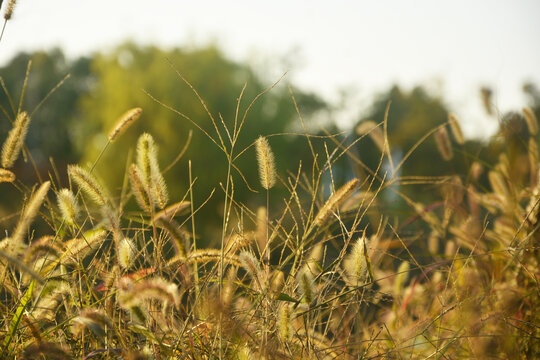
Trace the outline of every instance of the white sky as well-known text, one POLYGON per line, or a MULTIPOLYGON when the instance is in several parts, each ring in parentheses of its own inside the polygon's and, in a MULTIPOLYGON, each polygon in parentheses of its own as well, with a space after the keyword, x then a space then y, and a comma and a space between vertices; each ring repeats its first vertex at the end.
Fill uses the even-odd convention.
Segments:
POLYGON ((167 46, 195 46, 216 42, 232 59, 249 62, 276 79, 286 70, 288 79, 306 90, 314 91, 330 101, 338 101, 340 89, 354 89, 354 94, 339 119, 342 125, 357 118, 358 111, 365 108, 376 95, 396 82, 407 89, 416 84, 423 84, 443 97, 451 109, 459 115, 466 133, 486 136, 497 125, 484 115, 478 95, 480 86, 489 84, 495 91, 495 103, 501 112, 522 107, 526 100, 521 91, 522 82, 529 80, 540 85, 540 1, 458 0, 451 1, 419 0, 412 1, 394 0, 365 1, 279 0, 268 2, 249 0, 222 1, 122 0, 19 0, 13 18, 9 23, 0 46, 0 65, 4 65, 20 50, 28 51, 59 46, 71 57, 87 54, 95 50, 105 50, 127 39, 167 46), (283 61, 286 55, 292 55, 292 64, 283 61))

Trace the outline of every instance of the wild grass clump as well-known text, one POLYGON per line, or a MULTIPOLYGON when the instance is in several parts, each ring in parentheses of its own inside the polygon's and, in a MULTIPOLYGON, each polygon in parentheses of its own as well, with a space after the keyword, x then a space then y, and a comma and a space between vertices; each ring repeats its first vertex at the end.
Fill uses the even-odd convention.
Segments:
MULTIPOLYGON (((540 182, 536 141, 537 124, 529 108, 523 111, 531 134, 524 163, 518 166, 527 169, 522 177, 513 176, 511 155, 503 153, 495 164, 472 162, 467 173, 427 179, 429 189, 440 188, 442 196, 436 206, 411 199, 401 191, 407 179, 386 180, 382 164, 390 153, 384 123, 356 129, 360 137, 369 133, 382 159, 364 178, 354 177, 343 184, 334 183, 333 168, 338 157, 350 155, 349 150, 331 136, 322 138, 327 154, 312 153, 313 163, 294 172, 278 172, 279 159, 274 159, 267 138, 249 139, 257 151, 251 165, 260 167, 260 178, 243 180, 261 183, 264 193, 257 193, 266 206, 251 206, 236 201, 233 171, 216 180, 224 203, 222 232, 205 247, 197 231, 208 219, 198 218, 199 205, 191 203, 193 187, 190 178, 167 179, 160 170, 156 142, 151 134, 142 134, 136 144, 136 162, 128 165, 123 189, 115 189, 100 181, 92 166, 68 165, 61 177, 52 177, 32 189, 15 181, 16 170, 0 169, 3 189, 20 189, 26 198, 18 215, 2 222, 10 224, 0 245, 0 344, 3 358, 167 359, 174 358, 359 359, 368 358, 531 358, 540 352, 538 262, 540 182), (408 208, 411 219, 400 225, 383 206, 382 192, 392 192, 408 208), (167 181, 182 181, 189 190, 186 194, 167 193, 167 181), (285 187, 289 194, 279 202, 268 202, 277 187, 285 187), (413 234, 407 229, 411 223, 418 226, 413 234)), ((2 148, 2 166, 10 169, 21 150, 29 117, 21 111, 2 148)), ((455 116, 450 114, 448 124, 460 148, 454 150, 445 125, 432 132, 444 159, 450 162, 463 152, 464 139, 455 116)), ((221 146, 230 169, 235 169, 236 141, 240 135, 241 124, 236 117, 219 134, 220 139, 230 139, 230 144, 221 146)), ((110 142, 116 140, 143 111, 137 107, 127 112, 108 134, 110 142)))

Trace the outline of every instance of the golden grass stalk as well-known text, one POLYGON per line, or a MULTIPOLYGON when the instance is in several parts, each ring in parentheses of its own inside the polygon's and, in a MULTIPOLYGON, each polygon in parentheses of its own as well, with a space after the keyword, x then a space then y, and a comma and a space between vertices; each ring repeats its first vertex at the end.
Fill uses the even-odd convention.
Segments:
POLYGON ((491 186, 492 192, 498 195, 504 200, 508 199, 510 192, 508 188, 507 184, 502 174, 496 171, 490 171, 488 174, 488 179, 491 186))
POLYGON ((441 155, 444 160, 447 161, 451 160, 453 157, 453 150, 451 142, 447 131, 445 127, 441 127, 435 134, 437 148, 441 155))
POLYGON ((11 19, 12 18, 14 9, 16 4, 16 0, 10 0, 6 8, 4 15, 4 19, 7 21, 11 19))
MULTIPOLYGON (((211 262, 217 262, 221 261, 221 249, 200 249, 194 251, 190 253, 187 257, 177 256, 168 261, 167 266, 172 266, 183 263, 194 264, 205 264, 211 262)), ((238 267, 242 265, 238 257, 233 255, 226 255, 223 259, 224 262, 238 267)))
POLYGON ((306 258, 305 268, 313 275, 317 275, 320 271, 320 266, 319 264, 322 257, 323 250, 323 246, 322 241, 314 246, 309 254, 306 258))
POLYGON ((260 253, 263 254, 265 251, 267 244, 267 233, 268 229, 267 218, 267 211, 266 207, 261 206, 257 208, 256 221, 256 238, 260 253))
POLYGON ((309 270, 305 269, 301 269, 298 274, 297 277, 298 290, 303 299, 308 305, 312 303, 315 297, 315 285, 314 280, 309 270))
POLYGON ((136 248, 134 242, 130 239, 125 237, 119 242, 118 257, 118 261, 120 266, 125 269, 129 269, 134 264, 134 258, 136 254, 136 248))
POLYGON ((124 292, 121 297, 121 304, 125 307, 131 307, 139 304, 144 300, 154 299, 159 300, 166 304, 171 304, 177 306, 179 305, 180 299, 177 285, 158 277, 154 278, 141 280, 133 284, 132 288, 124 292))
POLYGON ((38 342, 38 343, 27 346, 23 352, 21 359, 40 359, 42 358, 60 360, 68 360, 73 359, 72 355, 69 350, 66 349, 54 342, 38 342))
POLYGON ((62 218, 69 224, 74 225, 76 221, 77 217, 79 213, 79 206, 74 195, 71 190, 63 188, 59 191, 57 197, 58 204, 62 218))
POLYGON ((180 229, 180 227, 174 220, 163 217, 160 217, 155 220, 154 224, 159 227, 165 230, 173 241, 173 245, 176 251, 177 256, 185 258, 187 254, 188 245, 187 247, 188 239, 188 234, 180 229))
POLYGON ((107 196, 104 188, 92 174, 77 165, 68 165, 68 174, 71 180, 76 183, 85 194, 97 204, 103 206, 107 204, 107 196))
POLYGON ((538 132, 538 121, 532 109, 528 107, 524 107, 522 110, 525 119, 530 133, 532 135, 536 135, 538 132))
POLYGON ((111 142, 113 142, 121 135, 141 116, 142 112, 142 108, 138 107, 129 110, 122 115, 117 121, 115 125, 109 133, 108 137, 111 142))
POLYGON ((275 270, 273 275, 272 276, 270 286, 270 293, 275 297, 279 296, 283 289, 284 285, 284 280, 285 280, 283 272, 279 270, 275 270))
POLYGON ((452 134, 453 134, 454 138, 458 144, 463 145, 464 143, 464 139, 460 125, 455 114, 451 113, 448 116, 448 120, 452 134))
POLYGON ((397 273, 395 280, 394 287, 394 292, 396 296, 400 295, 402 292, 403 286, 406 282, 408 280, 410 268, 410 263, 407 261, 403 261, 398 268, 397 273))
POLYGON ((73 321, 76 324, 75 329, 75 333, 80 333, 80 330, 85 327, 91 330, 93 334, 102 339, 106 337, 105 327, 111 327, 112 325, 108 318, 102 311, 94 309, 84 309, 78 317, 74 318, 73 321))
POLYGON ((279 334, 282 339, 286 341, 291 340, 293 335, 292 318, 292 312, 291 308, 289 304, 284 304, 281 308, 279 312, 278 325, 279 334))
POLYGON ((30 122, 30 118, 27 113, 23 110, 17 117, 13 127, 10 131, 7 138, 4 143, 2 149, 2 154, 1 159, 2 163, 2 167, 7 168, 11 168, 14 164, 18 157, 28 131, 28 127, 30 122))
POLYGON ((0 169, 0 183, 5 182, 11 182, 15 181, 16 178, 14 173, 9 170, 1 168, 0 169))
POLYGON ((493 115, 493 111, 492 98, 493 93, 491 89, 486 87, 482 87, 480 91, 481 99, 485 110, 488 115, 493 115))
POLYGON ((228 238, 227 243, 225 249, 225 254, 233 254, 237 252, 240 248, 245 247, 251 244, 255 237, 254 232, 248 232, 244 234, 238 234, 234 233, 228 238))
POLYGON ((353 246, 351 252, 345 260, 344 265, 347 274, 351 285, 357 286, 365 282, 368 271, 368 266, 365 254, 364 248, 367 244, 367 240, 365 236, 361 236, 353 246))
POLYGON ((226 279, 223 290, 221 294, 221 303, 224 308, 229 308, 231 304, 233 299, 234 293, 236 289, 235 280, 236 282, 237 268, 232 266, 227 273, 226 279))
POLYGON ((276 175, 274 155, 266 138, 260 136, 256 142, 256 147, 257 159, 259 167, 259 175, 262 186, 267 190, 271 188, 275 185, 276 179, 276 175))
POLYGON ((532 137, 530 138, 529 139, 528 146, 529 168, 531 183, 532 184, 536 184, 538 180, 537 176, 538 174, 538 158, 539 160, 538 148, 536 140, 532 137))
POLYGON ((154 215, 154 220, 164 217, 163 218, 170 220, 177 216, 181 216, 186 214, 190 211, 190 207, 191 203, 188 201, 181 201, 168 206, 154 215))
POLYGON ((254 255, 250 251, 244 250, 239 255, 239 259, 243 267, 252 278, 256 280, 260 279, 261 273, 260 266, 258 261, 254 255))
POLYGON ((469 172, 472 179, 476 181, 479 179, 482 174, 484 170, 484 169, 483 165, 479 162, 477 161, 475 161, 471 164, 469 172))
POLYGON ((32 242, 26 250, 24 254, 24 262, 28 263, 37 258, 38 254, 45 254, 50 259, 55 259, 61 256, 62 251, 59 247, 54 244, 54 236, 49 235, 42 237, 37 240, 32 242))
POLYGON ((137 165, 141 173, 143 183, 148 191, 152 196, 152 201, 160 206, 163 209, 168 201, 168 193, 164 179, 159 169, 159 165, 157 159, 157 147, 152 136, 148 133, 144 133, 139 137, 137 147, 137 165))
POLYGON ((41 185, 31 198, 26 207, 23 213, 20 218, 11 238, 15 243, 22 243, 23 239, 27 232, 29 226, 34 220, 46 196, 50 186, 50 182, 46 181, 41 185))
POLYGON ((106 239, 107 231, 102 229, 92 230, 93 231, 86 232, 82 238, 75 238, 67 242, 65 246, 65 254, 71 257, 76 258, 83 258, 88 255, 92 251, 97 250, 102 243, 106 239))
POLYGON ((144 185, 141 177, 141 173, 137 165, 131 164, 129 171, 129 176, 132 188, 132 191, 135 196, 136 200, 138 204, 144 211, 151 212, 151 201, 148 193, 144 185))
POLYGON ((355 178, 356 179, 351 180, 345 184, 330 196, 326 202, 315 217, 313 221, 314 225, 320 226, 324 224, 334 210, 338 208, 344 201, 352 195, 360 183, 359 179, 355 178))

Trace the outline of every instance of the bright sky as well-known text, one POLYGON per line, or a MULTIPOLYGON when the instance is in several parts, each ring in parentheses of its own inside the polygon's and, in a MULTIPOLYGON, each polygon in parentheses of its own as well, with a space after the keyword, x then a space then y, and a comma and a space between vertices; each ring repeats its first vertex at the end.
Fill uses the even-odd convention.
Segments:
POLYGON ((509 1, 498 0, 452 1, 418 0, 413 1, 393 0, 366 1, 278 0, 267 2, 248 0, 223 1, 117 0, 19 0, 13 18, 8 24, 0 46, 0 66, 5 64, 19 51, 29 51, 59 46, 71 57, 107 49, 127 39, 167 46, 196 46, 216 42, 232 59, 249 62, 275 79, 288 70, 288 79, 303 88, 318 93, 326 99, 337 103, 341 89, 354 90, 354 94, 347 102, 347 110, 338 115, 342 126, 356 119, 360 110, 369 105, 374 96, 396 83, 408 89, 416 84, 423 84, 446 100, 450 108, 458 114, 466 133, 485 136, 496 127, 493 119, 488 119, 483 112, 478 94, 480 85, 489 85, 495 92, 494 101, 501 112, 520 109, 527 102, 520 89, 524 81, 532 81, 540 86, 540 0, 509 1), (288 54, 291 61, 283 61, 288 54))

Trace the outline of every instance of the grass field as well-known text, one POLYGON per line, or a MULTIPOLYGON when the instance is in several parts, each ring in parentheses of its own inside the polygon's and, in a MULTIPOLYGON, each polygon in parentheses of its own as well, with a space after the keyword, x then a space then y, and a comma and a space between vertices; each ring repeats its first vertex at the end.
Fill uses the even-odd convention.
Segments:
MULTIPOLYGON (((3 141, 1 178, 3 191, 20 190, 26 197, 0 245, 1 310, 0 334, 3 357, 47 359, 240 358, 293 358, 332 359, 363 358, 531 358, 539 354, 538 222, 539 180, 537 143, 530 140, 525 184, 513 174, 514 164, 504 152, 496 164, 472 163, 469 173, 438 178, 390 179, 380 166, 390 153, 384 121, 358 135, 371 137, 381 150, 381 163, 363 179, 355 178, 342 185, 333 184, 332 167, 337 158, 351 156, 347 148, 336 142, 325 154, 313 154, 313 158, 327 159, 286 174, 277 174, 272 149, 267 138, 252 139, 253 166, 259 166, 260 194, 269 205, 251 209, 235 200, 231 172, 215 180, 224 204, 220 245, 214 248, 199 247, 197 230, 205 226, 205 219, 198 218, 191 190, 184 194, 169 194, 157 160, 158 148, 151 134, 142 134, 133 146, 136 156, 126 168, 110 169, 125 172, 124 188, 114 193, 93 172, 93 167, 74 165, 56 171, 68 173, 70 184, 62 184, 55 174, 34 184, 21 184, 10 169, 23 152, 30 168, 32 155, 25 151, 24 140, 31 122, 28 114, 19 108, 12 130, 3 141), (403 225, 391 221, 393 215, 379 211, 381 191, 392 191, 409 205, 410 221, 421 225, 429 236, 402 234, 403 225), (442 190, 438 206, 426 206, 402 194, 396 184, 414 180, 442 190), (289 190, 281 209, 269 209, 273 186, 289 190), (332 195, 323 197, 323 176, 330 174, 332 195), (34 222, 45 222, 47 235, 34 237, 34 222), (482 172, 486 173, 490 187, 481 187, 478 180, 482 172), (124 209, 133 197, 138 205, 136 212, 124 209), (172 204, 168 198, 183 199, 172 204)), ((214 140, 228 157, 230 170, 234 168, 234 155, 246 149, 234 148, 241 133, 241 115, 231 124, 224 123, 214 140)), ((452 135, 458 144, 463 141, 457 121, 450 115, 448 123, 433 131, 444 159, 452 158, 452 135)), ((109 133, 104 152, 136 121, 144 109, 137 108, 127 111, 109 133)), ((532 137, 537 130, 535 115, 527 108, 523 111, 532 137)), ((191 172, 177 182, 193 183, 191 172)))

